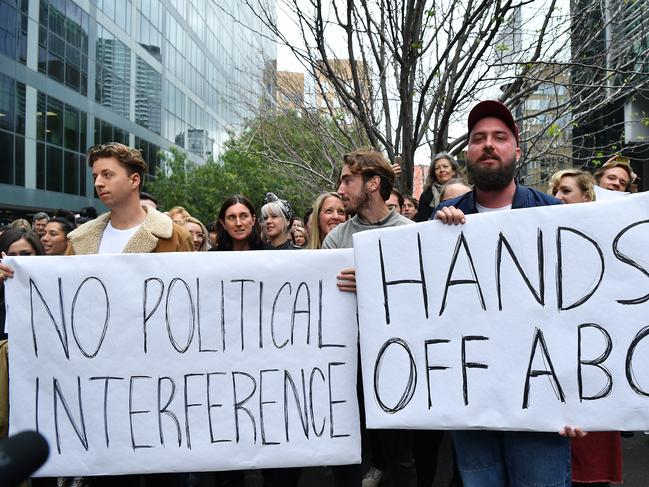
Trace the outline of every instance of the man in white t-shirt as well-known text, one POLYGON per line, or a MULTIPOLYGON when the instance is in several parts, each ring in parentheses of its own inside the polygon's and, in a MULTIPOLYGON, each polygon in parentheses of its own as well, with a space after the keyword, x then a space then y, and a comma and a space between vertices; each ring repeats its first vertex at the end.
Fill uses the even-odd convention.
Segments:
MULTIPOLYGON (((139 196, 147 166, 139 150, 133 149, 122 144, 114 142, 92 147, 88 155, 88 163, 92 170, 94 185, 99 197, 111 211, 81 226, 68 234, 67 255, 76 255, 106 253, 136 253, 193 251, 192 239, 186 230, 173 222, 171 218, 150 207, 141 205, 139 196)), ((137 475, 116 476, 101 476, 93 477, 92 482, 93 487, 110 487, 117 485, 128 487, 139 487, 141 478, 137 475)), ((178 485, 183 474, 150 474, 146 476, 148 485, 178 485)), ((14 275, 13 269, 0 262, 0 284, 14 275)))
POLYGON ((184 228, 173 223, 169 217, 148 206, 143 206, 140 201, 140 192, 147 166, 139 151, 119 143, 112 142, 92 147, 88 155, 88 163, 92 170, 94 185, 99 197, 111 211, 83 225, 68 235, 69 241, 66 255, 75 255, 105 253, 137 253, 191 251, 193 247, 191 238, 184 228))
MULTIPOLYGON (((143 205, 140 200, 140 192, 147 169, 147 165, 139 150, 113 142, 92 147, 88 154, 88 163, 91 168, 95 188, 99 197, 111 211, 88 222, 68 234, 67 255, 77 255, 103 253, 136 253, 193 251, 193 244, 190 235, 184 228, 176 224, 166 215, 149 206, 143 205)), ((106 487, 119 484, 128 487, 136 487, 141 483, 138 475, 118 476, 109 476, 93 477, 92 485, 98 487, 106 487)), ((175 485, 181 480, 183 474, 158 474, 146 476, 148 483, 156 485, 175 485)))

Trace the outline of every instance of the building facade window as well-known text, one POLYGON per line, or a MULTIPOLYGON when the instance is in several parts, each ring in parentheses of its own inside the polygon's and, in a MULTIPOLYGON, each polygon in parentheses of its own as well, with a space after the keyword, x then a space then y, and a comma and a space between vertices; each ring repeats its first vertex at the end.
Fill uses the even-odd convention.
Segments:
POLYGON ((164 132, 163 136, 168 140, 174 143, 180 147, 185 148, 184 138, 187 125, 185 120, 186 100, 185 94, 171 82, 165 81, 164 85, 163 98, 164 132))
POLYGON ((87 95, 88 73, 88 40, 89 18, 88 14, 72 0, 41 0, 39 18, 39 47, 38 68, 40 72, 84 95, 87 95))
POLYGON ((26 65, 27 35, 27 28, 28 0, 0 0, 0 54, 4 55, 21 63, 26 65))
POLYGON ((218 156, 230 134, 242 127, 244 120, 255 114, 268 84, 264 69, 276 48, 271 35, 246 6, 232 0, 0 0, 0 146, 6 161, 0 174, 0 183, 24 187, 30 191, 0 191, 0 204, 30 210, 36 206, 51 210, 60 206, 72 208, 95 204, 85 154, 90 144, 114 141, 128 144, 134 140, 148 162, 152 175, 160 163, 160 153, 174 144, 189 152, 192 160, 199 162, 218 156), (26 138, 26 106, 31 119, 35 118, 36 134, 26 138), (27 62, 27 50, 37 58, 27 62))
POLYGON ((103 144, 111 142, 118 142, 129 146, 129 132, 124 130, 98 118, 95 118, 94 139, 96 144, 103 144))
POLYGON ((135 103, 135 122, 157 134, 161 134, 161 94, 162 86, 161 75, 152 67, 138 56, 136 57, 136 80, 135 103))
POLYGON ((0 146, 3 152, 3 157, 8 162, 0 173, 0 183, 24 186, 25 182, 24 176, 25 170, 24 145, 25 125, 25 85, 17 82, 13 79, 0 73, 0 146))
POLYGON ((153 176, 160 165, 161 159, 161 149, 160 147, 141 138, 135 136, 135 148, 140 150, 144 159, 148 165, 148 177, 153 176))
POLYGON ((125 32, 128 34, 132 34, 131 21, 131 9, 132 5, 131 0, 93 0, 99 10, 100 10, 125 32))
POLYGON ((131 50, 123 43, 117 39, 106 29, 99 24, 96 51, 96 87, 95 98, 97 102, 125 118, 129 118, 130 96, 130 68, 131 50))
POLYGON ((137 0, 137 42, 156 58, 158 61, 162 61, 161 55, 162 39, 162 23, 164 12, 164 7, 159 0, 137 0))
POLYGON ((37 189, 85 196, 86 188, 86 172, 85 155, 87 148, 87 136, 86 131, 87 113, 43 93, 39 92, 37 96, 37 160, 36 169, 37 189))

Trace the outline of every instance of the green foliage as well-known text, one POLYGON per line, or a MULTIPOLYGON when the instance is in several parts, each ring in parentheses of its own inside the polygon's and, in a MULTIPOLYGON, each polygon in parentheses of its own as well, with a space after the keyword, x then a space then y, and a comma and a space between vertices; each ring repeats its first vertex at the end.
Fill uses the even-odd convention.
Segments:
POLYGON ((547 132, 549 136, 554 137, 560 135, 562 131, 560 127, 557 123, 553 123, 548 129, 547 132))
MULTIPOLYGON (((161 209, 166 210, 176 205, 184 206, 191 214, 205 223, 215 219, 223 202, 234 194, 242 194, 250 198, 259 210, 266 192, 274 192, 278 197, 290 201, 298 215, 303 215, 319 192, 333 189, 331 180, 336 177, 324 162, 323 151, 334 149, 323 135, 315 132, 312 126, 295 114, 283 114, 254 120, 243 133, 229 141, 219 161, 210 160, 202 165, 191 162, 182 151, 173 147, 153 179, 145 184, 145 190, 158 198, 161 209), (263 154, 271 154, 274 161, 294 161, 299 154, 301 165, 284 165, 280 162, 272 162, 263 154), (319 172, 323 175, 319 178, 313 175, 319 172)), ((335 155, 335 160, 342 160, 340 155, 335 155)))
POLYGON ((174 148, 157 173, 155 178, 146 184, 145 190, 156 196, 162 209, 167 210, 176 205, 183 206, 194 216, 206 224, 215 219, 223 202, 233 194, 242 194, 250 198, 257 208, 260 207, 266 192, 271 191, 276 193, 280 198, 289 200, 301 215, 314 196, 308 193, 290 177, 281 173, 274 167, 264 163, 261 158, 252 156, 231 148, 224 153, 221 162, 210 160, 201 165, 191 162, 184 153, 174 148))
POLYGON ((163 211, 177 205, 183 206, 195 217, 206 223, 214 219, 223 200, 221 190, 223 183, 227 178, 222 168, 217 162, 210 160, 202 166, 188 160, 184 152, 172 147, 169 154, 165 157, 154 178, 145 184, 145 191, 151 193, 158 199, 159 207, 163 211))

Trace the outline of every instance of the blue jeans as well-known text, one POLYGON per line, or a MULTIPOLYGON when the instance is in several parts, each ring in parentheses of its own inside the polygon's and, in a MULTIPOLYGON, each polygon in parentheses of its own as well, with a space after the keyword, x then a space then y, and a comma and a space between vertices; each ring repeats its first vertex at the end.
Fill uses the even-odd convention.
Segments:
POLYGON ((556 433, 481 431, 453 431, 452 435, 456 451, 458 466, 465 487, 571 487, 571 481, 569 440, 556 433))

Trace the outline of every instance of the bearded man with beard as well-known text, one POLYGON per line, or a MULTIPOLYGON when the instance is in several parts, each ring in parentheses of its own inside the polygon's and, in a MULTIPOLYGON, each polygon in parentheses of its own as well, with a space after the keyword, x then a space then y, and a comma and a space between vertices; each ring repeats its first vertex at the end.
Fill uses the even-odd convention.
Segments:
POLYGON ((509 109, 502 103, 492 100, 479 102, 470 112, 468 121, 469 139, 467 151, 467 168, 469 179, 474 185, 473 191, 440 204, 433 213, 433 218, 449 223, 464 223, 463 215, 505 209, 523 208, 559 204, 559 200, 538 191, 516 184, 514 177, 515 166, 521 155, 518 136, 518 128, 509 109), (461 209, 462 217, 451 209, 461 209))
MULTIPOLYGON (((515 166, 521 155, 518 128, 509 109, 498 101, 488 100, 478 103, 471 111, 468 118, 469 141, 467 151, 467 170, 475 189, 463 195, 440 204, 433 213, 434 218, 448 224, 465 224, 464 215, 484 212, 560 204, 560 201, 548 195, 517 184, 513 178, 515 166)), ((551 433, 512 431, 452 431, 460 473, 465 487, 499 487, 525 485, 552 487, 571 487, 569 440, 565 437, 583 436, 587 434, 580 429, 567 426, 559 434, 551 433)))
MULTIPOLYGON (((355 216, 338 225, 324 238, 322 249, 350 248, 354 245, 352 237, 355 233, 373 229, 412 224, 411 220, 388 208, 386 201, 390 196, 394 184, 395 176, 394 170, 380 152, 370 149, 359 149, 344 155, 338 191, 346 210, 355 216)), ((411 444, 411 432, 407 430, 373 430, 369 433, 373 446, 375 456, 382 455, 385 464, 381 466, 389 473, 391 487, 417 487, 417 477, 411 444)), ((335 487, 359 487, 362 483, 362 475, 361 464, 336 466, 332 467, 335 487)), ((355 270, 351 267, 342 270, 338 276, 338 289, 342 291, 356 292, 355 270)), ((360 407, 362 407, 362 393, 359 389, 360 407)), ((365 440, 368 435, 362 435, 365 440)))

